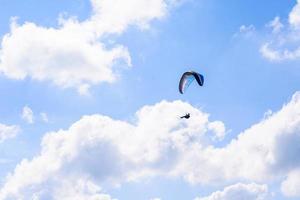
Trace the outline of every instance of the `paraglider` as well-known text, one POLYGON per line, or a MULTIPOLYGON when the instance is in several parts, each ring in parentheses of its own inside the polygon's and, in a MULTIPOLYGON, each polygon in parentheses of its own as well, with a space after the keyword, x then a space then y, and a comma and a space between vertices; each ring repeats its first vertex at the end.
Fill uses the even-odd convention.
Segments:
POLYGON ((191 83, 195 80, 197 81, 198 85, 203 86, 204 80, 204 79, 203 75, 202 75, 198 73, 193 71, 191 71, 187 72, 183 73, 183 74, 180 80, 179 85, 179 91, 182 95, 184 93, 191 83))
MULTIPOLYGON (((190 84, 195 80, 196 80, 199 86, 203 86, 204 82, 204 76, 198 73, 193 71, 188 71, 190 72, 185 72, 181 77, 179 84, 179 92, 182 94, 186 91, 190 84)), ((185 115, 180 117, 181 119, 186 118, 184 119, 189 119, 190 117, 190 113, 188 113, 185 115)))

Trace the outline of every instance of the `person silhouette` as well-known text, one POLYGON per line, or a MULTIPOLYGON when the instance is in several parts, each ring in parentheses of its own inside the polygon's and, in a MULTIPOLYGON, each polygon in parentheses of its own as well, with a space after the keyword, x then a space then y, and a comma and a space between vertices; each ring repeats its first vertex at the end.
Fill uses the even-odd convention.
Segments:
POLYGON ((182 118, 189 119, 190 117, 190 113, 188 113, 185 115, 180 117, 182 120, 182 118))

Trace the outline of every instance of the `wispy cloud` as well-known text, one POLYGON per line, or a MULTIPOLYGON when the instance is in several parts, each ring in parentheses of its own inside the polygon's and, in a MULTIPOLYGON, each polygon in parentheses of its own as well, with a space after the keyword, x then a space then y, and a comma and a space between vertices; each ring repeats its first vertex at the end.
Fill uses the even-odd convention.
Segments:
POLYGON ((27 106, 24 106, 22 110, 22 114, 21 115, 22 119, 26 121, 27 123, 32 124, 34 123, 34 114, 31 108, 27 106))
POLYGON ((43 122, 44 122, 48 123, 49 121, 47 113, 43 112, 41 112, 40 115, 41 118, 43 122))
POLYGON ((11 138, 15 137, 20 131, 20 128, 18 126, 14 125, 9 125, 1 124, 0 122, 0 143, 3 142, 8 139, 11 138))
POLYGON ((267 24, 267 27, 271 27, 272 28, 272 32, 275 33, 277 33, 281 31, 284 27, 284 26, 281 22, 280 17, 276 16, 272 21, 267 24))

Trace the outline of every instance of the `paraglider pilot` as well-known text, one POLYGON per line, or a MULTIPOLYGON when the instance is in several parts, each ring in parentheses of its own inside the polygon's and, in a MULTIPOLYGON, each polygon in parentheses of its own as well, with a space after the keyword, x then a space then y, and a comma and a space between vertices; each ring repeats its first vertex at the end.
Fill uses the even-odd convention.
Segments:
POLYGON ((190 117, 190 113, 188 113, 185 115, 180 117, 182 120, 182 118, 189 119, 190 117))

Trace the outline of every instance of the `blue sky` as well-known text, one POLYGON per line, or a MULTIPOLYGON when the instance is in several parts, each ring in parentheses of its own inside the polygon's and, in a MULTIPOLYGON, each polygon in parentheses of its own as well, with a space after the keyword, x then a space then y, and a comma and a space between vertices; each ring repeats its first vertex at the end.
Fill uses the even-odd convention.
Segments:
POLYGON ((300 195, 300 163, 297 158, 299 147, 300 114, 300 96, 298 92, 300 83, 299 61, 300 57, 300 1, 265 1, 171 0, 128 0, 120 1, 96 0, 36 1, 3 0, 0 13, 0 155, 1 199, 120 199, 162 199, 234 200, 239 199, 297 199, 300 195), (194 70, 204 74, 206 84, 200 88, 194 83, 183 96, 178 91, 178 82, 182 72, 194 70), (191 119, 184 121, 177 117, 191 111, 191 119))

